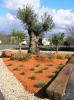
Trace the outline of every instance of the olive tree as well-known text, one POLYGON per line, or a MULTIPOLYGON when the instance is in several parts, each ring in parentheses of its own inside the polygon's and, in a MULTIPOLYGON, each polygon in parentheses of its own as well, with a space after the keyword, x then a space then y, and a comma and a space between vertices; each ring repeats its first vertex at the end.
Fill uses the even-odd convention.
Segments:
POLYGON ((56 47, 56 51, 57 53, 60 46, 64 39, 64 33, 59 33, 61 34, 53 34, 52 37, 52 42, 56 47))
POLYGON ((13 28, 11 36, 15 37, 15 38, 17 41, 19 45, 19 50, 21 53, 21 43, 25 37, 25 33, 21 31, 15 30, 13 28))
POLYGON ((27 6, 22 9, 19 9, 17 13, 17 16, 23 23, 28 32, 29 38, 29 48, 28 52, 31 53, 35 54, 39 53, 38 43, 40 34, 44 34, 43 33, 52 29, 54 25, 54 23, 51 16, 49 14, 45 13, 41 19, 40 22, 38 16, 39 15, 37 15, 32 7, 27 6))

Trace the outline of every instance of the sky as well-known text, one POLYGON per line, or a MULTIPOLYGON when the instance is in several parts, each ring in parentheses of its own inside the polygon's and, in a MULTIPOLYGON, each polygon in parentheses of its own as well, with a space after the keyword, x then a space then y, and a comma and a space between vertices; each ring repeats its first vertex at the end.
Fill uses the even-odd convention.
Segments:
POLYGON ((23 8, 23 6, 29 4, 27 5, 32 5, 34 9, 38 14, 40 17, 44 12, 48 12, 53 18, 53 20, 55 24, 55 26, 51 32, 54 33, 62 32, 66 32, 66 28, 68 25, 72 25, 74 22, 74 8, 73 3, 74 5, 74 0, 0 0, 0 33, 10 34, 12 30, 12 29, 23 30, 24 30, 24 29, 23 25, 19 19, 17 19, 16 15, 18 7, 19 8, 23 8))

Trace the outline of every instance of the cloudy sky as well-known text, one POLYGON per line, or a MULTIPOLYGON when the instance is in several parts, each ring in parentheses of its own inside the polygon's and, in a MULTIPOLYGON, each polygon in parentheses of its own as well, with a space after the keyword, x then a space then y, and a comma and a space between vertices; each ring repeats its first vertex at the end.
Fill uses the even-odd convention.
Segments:
POLYGON ((57 32, 65 32, 65 28, 69 25, 73 23, 74 23, 74 0, 0 0, 0 33, 4 33, 9 34, 13 28, 20 29, 18 30, 23 30, 23 26, 21 22, 17 19, 16 14, 16 12, 18 8, 22 8, 23 6, 28 4, 32 5, 38 14, 39 15, 40 15, 45 12, 47 12, 53 16, 53 20, 55 24, 55 28, 52 31, 56 33, 57 32))

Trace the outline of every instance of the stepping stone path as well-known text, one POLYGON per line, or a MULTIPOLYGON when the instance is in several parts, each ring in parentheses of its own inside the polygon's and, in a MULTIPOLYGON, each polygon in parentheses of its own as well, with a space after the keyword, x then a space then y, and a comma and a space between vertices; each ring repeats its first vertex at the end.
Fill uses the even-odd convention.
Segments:
MULTIPOLYGON (((0 58, 0 90, 3 95, 5 99, 6 100, 50 100, 48 99, 41 99, 34 96, 34 94, 32 94, 28 93, 28 90, 27 92, 21 84, 12 73, 10 70, 9 72, 9 70, 5 65, 3 62, 2 58, 0 58)), ((1 95, 0 100, 5 100, 1 98, 2 96, 1 94, 0 97, 1 95)))

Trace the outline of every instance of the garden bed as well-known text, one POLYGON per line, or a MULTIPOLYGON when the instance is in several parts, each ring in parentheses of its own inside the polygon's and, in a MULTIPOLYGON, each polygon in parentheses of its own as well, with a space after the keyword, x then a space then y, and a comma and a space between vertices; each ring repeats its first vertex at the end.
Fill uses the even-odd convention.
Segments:
MULTIPOLYGON (((13 60, 8 57, 4 57, 3 60, 6 65, 11 72, 15 75, 17 79, 21 82, 25 89, 31 93, 34 93, 35 94, 39 91, 54 78, 55 78, 56 74, 57 75, 67 62, 69 58, 69 56, 72 56, 67 54, 62 53, 64 54, 59 54, 58 52, 57 56, 55 53, 50 56, 52 54, 44 53, 40 55, 39 56, 35 56, 35 55, 31 58, 27 60, 20 60, 22 61, 18 60, 13 60), (41 55, 45 55, 45 57, 41 56, 41 55), (46 59, 47 55, 49 59, 46 59)), ((26 54, 26 52, 23 53, 26 54)))

